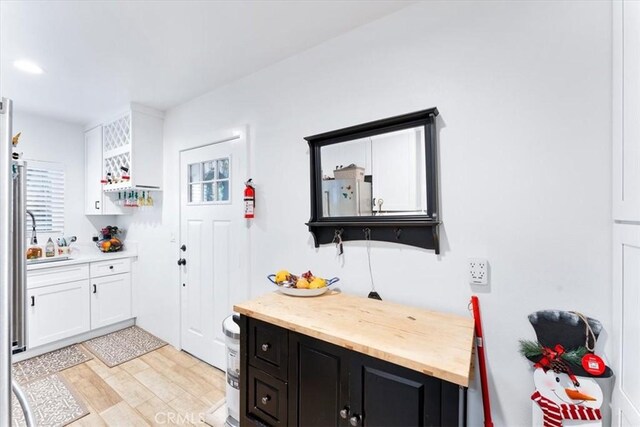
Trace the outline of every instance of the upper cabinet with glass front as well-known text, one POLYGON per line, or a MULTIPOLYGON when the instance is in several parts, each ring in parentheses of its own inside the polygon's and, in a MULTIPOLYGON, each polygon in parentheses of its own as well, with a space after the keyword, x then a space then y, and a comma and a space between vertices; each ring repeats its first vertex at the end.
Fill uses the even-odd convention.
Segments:
POLYGON ((305 138, 310 146, 311 168, 311 219, 307 225, 314 236, 316 245, 342 240, 384 240, 432 249, 439 253, 438 227, 439 223, 438 197, 437 148, 435 121, 438 112, 436 108, 425 110, 346 128, 305 138))

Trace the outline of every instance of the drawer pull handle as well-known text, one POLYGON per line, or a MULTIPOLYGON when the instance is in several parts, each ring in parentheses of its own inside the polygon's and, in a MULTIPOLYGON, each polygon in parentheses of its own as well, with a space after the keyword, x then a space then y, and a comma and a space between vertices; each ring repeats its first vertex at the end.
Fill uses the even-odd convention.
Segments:
POLYGON ((350 411, 348 406, 346 406, 341 410, 340 410, 339 414, 342 419, 347 419, 349 415, 350 411))
POLYGON ((351 426, 356 427, 360 425, 361 417, 362 416, 355 414, 357 415, 352 416, 349 420, 351 426))
POLYGON ((34 307, 35 305, 35 296, 31 296, 31 306, 34 307))
POLYGON ((267 395, 261 398, 261 400, 262 404, 265 405, 271 400, 271 397, 268 395, 267 395))
POLYGON ((96 294, 97 292, 97 288, 96 284, 93 284, 93 293, 96 294))
POLYGON ((110 265, 109 268, 111 270, 113 270, 114 266, 112 265, 110 265))
POLYGON ((269 343, 266 343, 262 344, 261 348, 263 352, 267 352, 270 348, 271 347, 269 343))

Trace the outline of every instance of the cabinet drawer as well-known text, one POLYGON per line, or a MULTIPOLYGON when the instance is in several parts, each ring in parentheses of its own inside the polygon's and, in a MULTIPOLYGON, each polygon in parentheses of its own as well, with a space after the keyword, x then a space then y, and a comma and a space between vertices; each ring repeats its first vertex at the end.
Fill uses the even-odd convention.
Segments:
POLYGON ((249 363, 265 372, 283 380, 287 380, 288 356, 288 331, 282 328, 263 322, 251 319, 249 321, 249 336, 251 341, 249 343, 249 363))
POLYGON ((27 289, 31 289, 46 286, 82 280, 89 279, 89 268, 88 264, 76 264, 78 265, 62 266, 49 268, 30 271, 27 272, 27 289))
POLYGON ((250 367, 248 375, 249 385, 248 405, 249 413, 274 426, 287 426, 287 384, 257 369, 250 367))
POLYGON ((130 271, 130 258, 122 258, 124 259, 119 259, 107 261, 94 262, 90 264, 90 274, 92 278, 110 275, 113 274, 125 273, 130 271))

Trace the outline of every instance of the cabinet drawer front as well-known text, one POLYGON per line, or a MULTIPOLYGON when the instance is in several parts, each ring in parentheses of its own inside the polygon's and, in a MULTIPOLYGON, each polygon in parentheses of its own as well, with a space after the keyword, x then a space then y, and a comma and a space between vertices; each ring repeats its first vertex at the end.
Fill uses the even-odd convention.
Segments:
POLYGON ((248 407, 251 414, 274 426, 287 425, 287 384, 257 369, 250 367, 248 375, 249 385, 248 407))
POLYGON ((282 328, 252 319, 249 319, 249 325, 250 331, 249 335, 250 339, 249 348, 249 363, 254 366, 278 378, 287 380, 288 351, 288 331, 282 328))
POLYGON ((89 268, 88 264, 76 264, 78 265, 62 266, 49 268, 29 271, 27 273, 27 289, 29 289, 58 284, 87 279, 89 278, 89 268))
POLYGON ((129 258, 122 258, 124 259, 119 259, 107 261, 94 262, 90 264, 90 273, 92 278, 96 277, 107 276, 107 275, 125 273, 130 271, 130 265, 131 263, 129 258))

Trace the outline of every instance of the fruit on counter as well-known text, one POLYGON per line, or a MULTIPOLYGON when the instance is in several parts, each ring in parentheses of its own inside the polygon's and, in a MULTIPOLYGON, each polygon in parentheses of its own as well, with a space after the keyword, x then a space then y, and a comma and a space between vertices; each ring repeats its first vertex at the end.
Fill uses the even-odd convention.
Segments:
POLYGON ((286 270, 281 270, 276 273, 275 281, 278 283, 281 283, 287 281, 289 276, 292 275, 286 270))
POLYGON ((103 241, 101 245, 103 251, 109 251, 110 248, 112 243, 110 242, 112 241, 103 241))
POLYGON ((302 277, 306 279, 307 281, 311 282, 315 278, 312 273, 311 271, 307 271, 307 272, 302 274, 302 277))
POLYGON ((326 280, 322 278, 316 277, 309 283, 309 289, 317 289, 321 288, 326 287, 326 280))
POLYGON ((310 284, 305 277, 301 277, 297 280, 296 284, 296 288, 301 289, 308 289, 310 288, 310 284))

